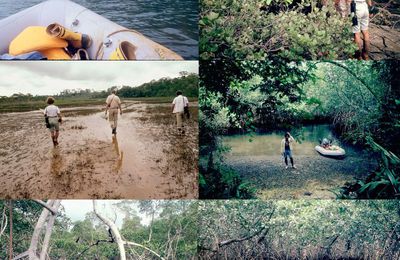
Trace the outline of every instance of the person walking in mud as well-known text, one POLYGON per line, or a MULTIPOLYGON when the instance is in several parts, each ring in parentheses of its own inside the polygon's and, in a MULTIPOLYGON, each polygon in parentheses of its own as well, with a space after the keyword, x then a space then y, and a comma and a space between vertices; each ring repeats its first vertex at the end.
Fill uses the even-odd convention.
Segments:
POLYGON ((290 161, 293 169, 296 169, 296 165, 295 167, 294 162, 292 155, 292 143, 294 142, 294 138, 291 136, 289 132, 286 132, 286 133, 283 140, 282 138, 281 145, 281 153, 284 158, 285 163, 286 165, 286 169, 288 169, 289 168, 288 163, 288 156, 290 159, 290 161))
POLYGON ((108 112, 108 118, 112 131, 112 135, 116 135, 117 134, 116 129, 117 129, 118 115, 118 109, 121 116, 122 114, 121 101, 119 97, 116 95, 117 91, 118 90, 114 89, 110 92, 112 93, 107 97, 106 102, 106 108, 105 112, 107 116, 107 110, 108 112))
POLYGON ((181 91, 177 91, 176 93, 176 97, 174 99, 172 103, 172 113, 175 114, 176 118, 176 122, 178 131, 182 134, 184 133, 183 124, 185 109, 185 107, 188 112, 189 104, 189 102, 187 98, 188 97, 183 96, 181 91))
POLYGON ((368 29, 369 23, 370 14, 369 12, 369 8, 372 8, 372 0, 347 0, 350 5, 350 12, 353 18, 352 19, 353 27, 354 41, 358 47, 355 57, 360 60, 369 60, 370 41, 370 37, 368 29))
POLYGON ((46 101, 48 105, 44 110, 44 114, 46 123, 46 127, 50 130, 51 136, 53 143, 54 147, 58 146, 58 140, 60 127, 59 126, 62 121, 60 110, 57 106, 54 105, 55 99, 52 97, 48 97, 46 101))

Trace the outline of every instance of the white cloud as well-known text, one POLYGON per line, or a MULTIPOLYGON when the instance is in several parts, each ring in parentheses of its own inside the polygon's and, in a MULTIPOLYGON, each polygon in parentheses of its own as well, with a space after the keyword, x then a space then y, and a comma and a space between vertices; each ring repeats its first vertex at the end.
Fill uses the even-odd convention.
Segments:
POLYGON ((87 89, 104 90, 112 86, 119 86, 123 85, 138 86, 144 83, 166 77, 177 77, 181 71, 185 71, 198 73, 198 61, 129 61, 125 62, 115 61, 88 61, 86 62, 76 61, 3 61, 0 64, 0 96, 9 96, 15 93, 30 93, 34 95, 54 95, 65 89, 74 89, 78 88, 87 89))

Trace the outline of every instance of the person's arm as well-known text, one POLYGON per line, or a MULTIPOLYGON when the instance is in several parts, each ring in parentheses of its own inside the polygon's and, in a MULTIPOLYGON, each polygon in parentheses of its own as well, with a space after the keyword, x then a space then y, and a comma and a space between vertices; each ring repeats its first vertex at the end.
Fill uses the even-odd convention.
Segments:
POLYGON ((62 117, 60 112, 57 113, 57 114, 59 118, 59 122, 62 123, 62 117))
POLYGON ((282 155, 284 151, 284 140, 282 140, 281 143, 281 148, 280 149, 282 155))
POLYGON ((372 0, 367 0, 367 3, 370 8, 372 5, 372 0))
POLYGON ((289 135, 289 143, 294 142, 295 141, 293 137, 292 137, 290 133, 288 133, 289 135))
POLYGON ((60 124, 62 121, 61 113, 59 108, 57 106, 57 115, 59 119, 60 124))
POLYGON ((173 110, 171 112, 173 113, 175 107, 176 99, 177 98, 175 98, 172 103, 171 109, 173 110))

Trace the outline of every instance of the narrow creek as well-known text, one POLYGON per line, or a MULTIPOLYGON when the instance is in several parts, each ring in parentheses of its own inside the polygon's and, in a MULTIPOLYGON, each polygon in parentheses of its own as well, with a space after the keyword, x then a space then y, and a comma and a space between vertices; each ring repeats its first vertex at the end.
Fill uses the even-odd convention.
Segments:
POLYGON ((335 194, 341 186, 355 178, 364 178, 376 165, 374 159, 369 157, 367 153, 352 146, 344 144, 337 139, 327 124, 305 126, 290 133, 295 137, 296 142, 293 146, 293 157, 297 169, 285 168, 284 160, 280 152, 280 145, 285 133, 277 131, 269 133, 238 135, 226 136, 222 137, 223 144, 231 148, 225 157, 226 162, 242 176, 243 180, 256 189, 258 198, 267 199, 318 198, 336 198, 335 194), (346 150, 346 158, 339 160, 325 157, 320 155, 314 148, 324 138, 332 139, 334 144, 338 145, 346 150))

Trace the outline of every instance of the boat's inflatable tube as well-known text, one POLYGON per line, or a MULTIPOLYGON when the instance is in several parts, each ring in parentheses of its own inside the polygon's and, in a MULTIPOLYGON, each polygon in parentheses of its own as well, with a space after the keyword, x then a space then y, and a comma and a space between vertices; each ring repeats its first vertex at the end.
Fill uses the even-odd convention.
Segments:
POLYGON ((345 156, 345 150, 341 148, 340 147, 335 145, 331 145, 329 149, 326 149, 319 145, 317 145, 316 147, 315 145, 315 150, 321 154, 321 155, 329 157, 334 157, 341 158, 345 156))
POLYGON ((68 42, 60 38, 52 37, 46 33, 46 27, 38 26, 31 26, 24 29, 16 38, 12 40, 9 46, 9 54, 15 56, 23 54, 34 51, 42 51, 52 49, 61 48, 65 48, 68 46, 68 42))
POLYGON ((149 39, 138 32, 128 29, 113 22, 93 12, 86 8, 68 0, 49 0, 19 12, 4 19, 0 20, 0 54, 9 53, 9 46, 12 40, 25 29, 30 26, 42 26, 46 27, 53 23, 58 23, 70 30, 91 36, 93 43, 87 50, 91 59, 109 59, 112 53, 119 47, 122 42, 126 41, 134 45, 136 49, 135 56, 137 60, 182 60, 182 57, 165 47, 149 39))

